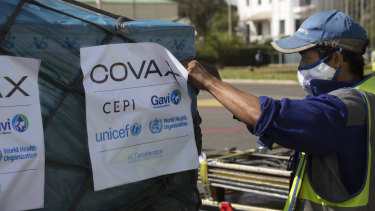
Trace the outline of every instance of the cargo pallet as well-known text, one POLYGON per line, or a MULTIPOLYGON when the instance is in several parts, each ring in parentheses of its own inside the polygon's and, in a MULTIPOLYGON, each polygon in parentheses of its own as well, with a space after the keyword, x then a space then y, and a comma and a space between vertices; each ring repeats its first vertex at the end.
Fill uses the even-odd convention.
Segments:
MULTIPOLYGON (((244 151, 238 151, 230 152, 222 156, 208 158, 203 157, 200 167, 198 185, 201 185, 200 190, 203 206, 202 210, 207 210, 207 207, 215 207, 220 208, 225 199, 225 195, 232 191, 236 191, 280 199, 285 201, 288 196, 291 171, 286 170, 292 151, 279 147, 273 150, 267 150, 261 147, 257 147, 244 151)), ((232 208, 239 210, 275 210, 270 208, 246 205, 247 204, 238 204, 229 202, 232 208)))

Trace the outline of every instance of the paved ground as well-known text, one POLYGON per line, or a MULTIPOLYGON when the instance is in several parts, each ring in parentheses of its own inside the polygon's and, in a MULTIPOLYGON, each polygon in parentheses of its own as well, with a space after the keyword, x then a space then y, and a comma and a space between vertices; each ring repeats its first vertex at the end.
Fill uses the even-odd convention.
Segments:
MULTIPOLYGON (((226 148, 235 147, 240 150, 245 150, 254 147, 259 146, 256 142, 258 138, 249 133, 243 123, 233 119, 231 113, 226 109, 207 92, 202 91, 198 96, 198 109, 203 120, 201 125, 203 136, 203 148, 202 152, 213 156, 221 152, 226 148)), ((240 90, 259 96, 263 95, 279 99, 287 97, 297 99, 303 98, 306 94, 297 83, 288 81, 279 82, 261 81, 263 82, 247 80, 243 81, 233 80, 228 82, 240 90)), ((232 202, 232 203, 249 205, 259 207, 264 207, 274 209, 282 209, 286 200, 277 198, 256 194, 234 191, 229 191, 225 196, 225 201, 232 202)), ((206 207, 205 205, 201 210, 207 211, 214 210, 218 210, 218 208, 206 207)))
MULTIPOLYGON (((198 110, 203 120, 201 125, 203 136, 203 152, 209 155, 216 154, 227 148, 235 147, 240 150, 245 150, 259 145, 255 142, 259 139, 248 132, 244 124, 232 118, 232 114, 226 109, 207 92, 201 91, 198 96, 198 110)), ((259 96, 263 95, 279 99, 287 97, 290 98, 299 99, 303 98, 306 94, 296 82, 286 81, 271 82, 269 81, 261 81, 263 82, 247 80, 243 81, 233 80, 228 82, 240 90, 259 96)))

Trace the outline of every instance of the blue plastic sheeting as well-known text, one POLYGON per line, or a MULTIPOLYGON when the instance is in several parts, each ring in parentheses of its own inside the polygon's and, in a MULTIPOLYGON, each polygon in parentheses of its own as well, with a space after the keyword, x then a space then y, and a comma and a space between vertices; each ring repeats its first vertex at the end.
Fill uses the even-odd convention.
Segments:
MULTIPOLYGON (((179 196, 175 197, 163 194, 164 189, 157 178, 95 192, 91 183, 88 190, 79 197, 85 185, 91 178, 91 170, 82 168, 78 166, 90 166, 90 162, 86 131, 85 103, 84 94, 65 88, 71 87, 78 81, 81 73, 80 66, 80 48, 102 44, 108 34, 105 30, 114 31, 118 30, 124 35, 138 42, 156 42, 170 50, 179 61, 188 60, 195 58, 194 28, 186 25, 162 21, 138 21, 122 22, 117 28, 115 19, 102 15, 98 15, 57 0, 39 0, 35 2, 68 14, 100 25, 102 28, 39 6, 30 2, 23 5, 21 10, 15 19, 1 47, 17 56, 42 59, 41 68, 38 82, 39 86, 43 123, 45 127, 44 134, 47 160, 57 162, 46 162, 45 199, 45 210, 67 210, 77 201, 76 210, 106 210, 123 207, 131 203, 138 205, 146 202, 155 197, 160 197, 154 204, 153 208, 158 210, 169 209, 182 209, 193 210, 198 201, 199 197, 192 188, 174 192, 179 196), (176 198, 184 197, 194 205, 189 205, 176 198), (77 166, 64 165, 58 162, 73 164, 77 166), (57 81, 61 85, 55 84, 53 80, 57 81), (146 191, 150 192, 140 198, 146 191), (58 107, 62 98, 62 104, 58 107), (49 119, 52 114, 53 118, 49 119)), ((19 1, 15 0, 0 0, 0 29, 2 30, 14 11, 19 1)), ((195 171, 176 173, 168 182, 171 186, 180 185, 195 184, 197 175, 195 171)), ((193 99, 192 108, 193 117, 196 113, 196 97, 189 86, 190 93, 193 99)), ((116 36, 109 43, 122 43, 127 42, 116 36)), ((84 91, 80 81, 77 87, 78 91, 84 91)))

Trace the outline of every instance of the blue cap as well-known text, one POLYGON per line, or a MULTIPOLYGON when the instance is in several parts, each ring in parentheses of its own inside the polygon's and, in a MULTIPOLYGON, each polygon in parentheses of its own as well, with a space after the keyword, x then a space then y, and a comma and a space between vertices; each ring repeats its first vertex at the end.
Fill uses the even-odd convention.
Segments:
POLYGON ((291 36, 271 43, 274 48, 279 51, 285 53, 293 53, 305 50, 315 46, 320 43, 332 44, 333 43, 335 47, 345 50, 358 53, 364 53, 365 47, 368 41, 367 40, 366 31, 355 21, 349 16, 337 10, 332 11, 327 11, 319 12, 306 19, 297 31, 291 36))

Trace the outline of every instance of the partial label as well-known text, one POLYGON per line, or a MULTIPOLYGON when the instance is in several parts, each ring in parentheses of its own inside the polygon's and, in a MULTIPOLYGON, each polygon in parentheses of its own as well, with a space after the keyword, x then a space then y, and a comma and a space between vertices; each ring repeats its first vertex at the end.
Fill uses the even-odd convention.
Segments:
POLYGON ((44 139, 37 79, 40 65, 40 60, 25 58, 5 56, 0 56, 0 160, 0 210, 19 210, 43 208, 44 204, 44 172, 45 162, 44 139))

